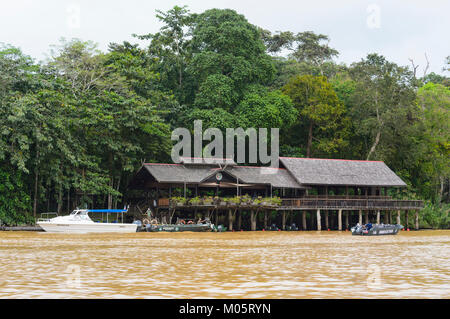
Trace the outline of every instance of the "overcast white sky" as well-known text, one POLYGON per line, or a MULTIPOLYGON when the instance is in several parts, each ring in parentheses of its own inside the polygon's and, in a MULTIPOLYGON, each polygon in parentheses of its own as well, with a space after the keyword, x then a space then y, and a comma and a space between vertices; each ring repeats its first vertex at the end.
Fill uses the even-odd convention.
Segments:
POLYGON ((272 31, 288 31, 299 32, 308 30, 329 35, 331 40, 330 45, 341 53, 337 61, 348 63, 358 61, 369 53, 376 52, 401 65, 410 65, 408 59, 412 57, 419 66, 419 72, 423 72, 426 51, 430 61, 430 70, 441 74, 446 56, 450 55, 450 17, 450 0, 312 0, 306 1, 268 0, 184 0, 180 1, 162 0, 122 0, 0 0, 0 42, 11 44, 19 47, 26 53, 39 60, 44 58, 51 44, 57 44, 61 37, 70 38, 76 37, 97 42, 102 50, 106 50, 108 43, 127 40, 136 41, 131 37, 132 33, 143 34, 156 32, 161 27, 155 16, 155 9, 167 10, 176 5, 188 5, 192 12, 201 12, 210 8, 231 8, 246 16, 251 23, 272 31))

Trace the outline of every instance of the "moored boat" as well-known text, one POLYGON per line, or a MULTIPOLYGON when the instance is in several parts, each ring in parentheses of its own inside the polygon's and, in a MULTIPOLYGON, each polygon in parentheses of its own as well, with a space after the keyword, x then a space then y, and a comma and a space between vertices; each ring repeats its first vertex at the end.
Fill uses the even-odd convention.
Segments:
POLYGON ((377 224, 373 225, 369 223, 370 224, 362 225, 357 224, 357 225, 351 228, 352 235, 370 236, 389 235, 396 235, 403 227, 402 225, 382 224, 377 224))
POLYGON ((209 220, 205 221, 200 221, 196 223, 192 220, 187 220, 179 219, 176 224, 162 224, 152 223, 144 225, 146 231, 149 232, 209 232, 214 230, 215 226, 209 220))
POLYGON ((104 213, 108 214, 113 213, 122 214, 127 212, 127 210, 98 210, 76 209, 70 215, 54 217, 56 218, 38 220, 37 224, 44 230, 47 232, 66 233, 109 233, 113 232, 122 233, 129 233, 136 232, 138 225, 134 223, 130 224, 126 223, 120 223, 116 222, 112 223, 95 222, 87 215, 91 212, 98 213, 104 213))

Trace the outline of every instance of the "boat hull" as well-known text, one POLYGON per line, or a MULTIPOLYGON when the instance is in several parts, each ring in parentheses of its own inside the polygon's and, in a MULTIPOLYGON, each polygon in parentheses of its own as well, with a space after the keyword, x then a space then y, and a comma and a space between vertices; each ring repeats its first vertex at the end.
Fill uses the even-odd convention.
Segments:
POLYGON ((188 224, 174 225, 168 224, 170 225, 146 225, 145 227, 147 232, 208 232, 212 231, 212 229, 211 224, 188 224))
POLYGON ((137 226, 139 225, 133 224, 105 223, 63 223, 41 222, 36 223, 43 229, 47 232, 54 233, 133 233, 137 231, 137 226))
POLYGON ((395 235, 404 227, 400 225, 375 225, 369 230, 365 230, 361 228, 354 227, 351 229, 352 233, 352 235, 369 236, 374 236, 391 235, 395 235))

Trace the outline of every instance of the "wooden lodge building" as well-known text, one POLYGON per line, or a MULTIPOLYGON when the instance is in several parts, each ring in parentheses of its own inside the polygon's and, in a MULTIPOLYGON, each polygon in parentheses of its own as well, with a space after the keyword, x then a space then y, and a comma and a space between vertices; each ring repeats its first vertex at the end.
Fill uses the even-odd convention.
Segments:
POLYGON ((222 223, 230 230, 242 228, 242 216, 250 218, 248 230, 265 229, 273 222, 284 230, 288 222, 295 222, 302 230, 347 229, 357 223, 398 223, 408 228, 408 211, 414 211, 415 228, 418 229, 419 212, 423 205, 423 201, 394 199, 400 188, 407 186, 383 161, 368 161, 279 157, 280 168, 248 166, 239 166, 231 159, 205 159, 183 158, 180 164, 170 164, 152 163, 144 164, 131 181, 129 187, 141 191, 140 201, 133 204, 149 206, 153 218, 162 223, 172 223, 174 216, 185 218, 210 218, 215 224, 222 223), (401 212, 404 212, 403 224, 401 212))

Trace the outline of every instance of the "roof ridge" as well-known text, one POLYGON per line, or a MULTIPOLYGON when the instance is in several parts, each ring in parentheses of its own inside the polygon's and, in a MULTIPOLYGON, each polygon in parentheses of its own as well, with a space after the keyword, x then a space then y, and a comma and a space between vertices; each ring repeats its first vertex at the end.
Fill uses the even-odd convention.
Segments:
POLYGON ((279 157, 281 160, 282 158, 289 159, 296 159, 313 160, 328 160, 341 161, 345 161, 362 162, 379 162, 384 163, 383 161, 379 161, 363 160, 359 160, 341 159, 337 159, 319 158, 308 158, 290 157, 279 157))
POLYGON ((237 165, 233 167, 238 167, 253 168, 268 169, 280 169, 287 170, 284 168, 276 167, 272 167, 256 166, 247 166, 237 165))
POLYGON ((183 166, 182 164, 166 163, 145 163, 142 165, 166 165, 179 166, 183 166))

